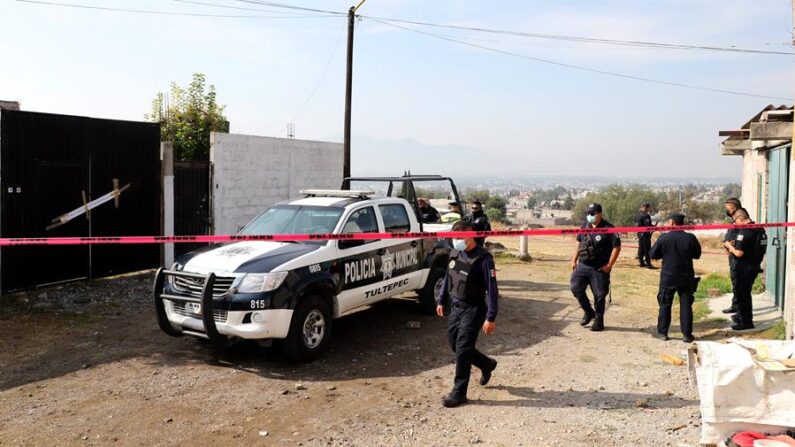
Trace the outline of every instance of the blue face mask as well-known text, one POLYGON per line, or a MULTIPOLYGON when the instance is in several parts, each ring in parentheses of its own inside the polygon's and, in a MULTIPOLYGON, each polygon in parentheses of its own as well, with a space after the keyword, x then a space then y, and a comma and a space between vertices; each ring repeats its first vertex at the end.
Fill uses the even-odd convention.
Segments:
POLYGON ((588 215, 587 214, 586 219, 589 224, 591 224, 595 223, 596 219, 596 216, 594 215, 588 215))
POLYGON ((466 241, 463 239, 453 239, 453 248, 459 251, 465 251, 466 247, 466 241))

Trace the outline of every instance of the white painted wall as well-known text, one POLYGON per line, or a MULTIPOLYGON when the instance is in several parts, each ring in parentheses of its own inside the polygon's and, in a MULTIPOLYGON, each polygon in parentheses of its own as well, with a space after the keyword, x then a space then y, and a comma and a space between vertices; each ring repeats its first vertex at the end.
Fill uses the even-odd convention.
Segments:
POLYGON ((220 133, 211 133, 212 192, 213 234, 234 234, 239 226, 243 225, 270 206, 280 201, 298 197, 301 189, 338 189, 342 182, 343 158, 343 144, 335 143, 220 133))
MULTIPOLYGON (((787 231, 786 277, 785 282, 785 297, 784 318, 787 323, 787 339, 795 339, 795 228, 789 227, 787 231)), ((795 222, 795 148, 791 149, 788 200, 788 222, 795 222)))
POLYGON ((743 206, 748 212, 752 219, 761 222, 765 222, 767 197, 767 164, 766 151, 756 149, 765 147, 762 142, 752 142, 754 149, 745 151, 743 155, 742 193, 740 198, 743 206), (762 202, 758 203, 759 184, 758 175, 762 175, 762 202), (757 219, 758 214, 762 219, 757 219))

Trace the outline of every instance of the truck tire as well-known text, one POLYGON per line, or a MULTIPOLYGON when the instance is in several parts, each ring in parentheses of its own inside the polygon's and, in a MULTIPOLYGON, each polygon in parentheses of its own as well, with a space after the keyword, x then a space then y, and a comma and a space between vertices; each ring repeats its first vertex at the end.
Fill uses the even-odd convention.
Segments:
POLYGON ((315 294, 310 294, 300 297, 292 317, 288 334, 282 345, 286 356, 296 362, 305 363, 319 358, 324 352, 331 334, 331 312, 329 303, 320 296, 315 294))
POLYGON ((419 309, 422 314, 434 314, 436 310, 436 297, 439 290, 442 286, 447 271, 442 267, 436 266, 430 270, 425 286, 419 291, 419 309))

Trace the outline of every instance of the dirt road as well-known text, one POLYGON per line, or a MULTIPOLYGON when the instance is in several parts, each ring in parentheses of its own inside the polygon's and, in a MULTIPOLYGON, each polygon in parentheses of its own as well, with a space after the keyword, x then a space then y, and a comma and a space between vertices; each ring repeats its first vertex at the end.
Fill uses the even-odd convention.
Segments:
MULTIPOLYGON (((540 240, 530 245, 534 260, 528 264, 501 257, 498 262, 502 299, 496 334, 479 340, 482 350, 500 361, 489 386, 471 385, 469 405, 454 409, 442 409, 440 401, 453 382, 453 356, 446 345, 443 319, 418 315, 411 300, 393 300, 334 322, 331 348, 323 360, 304 365, 291 365, 276 350, 243 343, 223 352, 193 338, 171 338, 158 331, 150 301, 151 274, 63 286, 6 299, 0 319, 0 445, 274 445, 440 446, 477 444, 514 446, 518 445, 601 446, 697 445, 699 429, 698 398, 689 386, 685 368, 662 362, 660 354, 680 355, 686 345, 677 339, 665 343, 652 338, 649 329, 656 316, 654 296, 658 272, 635 268, 628 249, 614 272, 614 301, 607 310, 605 333, 592 333, 576 324, 581 316, 568 289, 568 244, 540 240), (419 330, 406 327, 409 320, 421 322, 419 330)), ((697 268, 702 271, 720 270, 726 259, 703 260, 697 268)))

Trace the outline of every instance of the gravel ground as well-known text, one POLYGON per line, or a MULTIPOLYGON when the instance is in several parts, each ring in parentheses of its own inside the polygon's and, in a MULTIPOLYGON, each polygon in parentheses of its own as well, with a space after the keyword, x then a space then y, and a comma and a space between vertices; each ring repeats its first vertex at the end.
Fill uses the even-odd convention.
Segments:
MULTIPOLYGON (((223 351, 194 338, 170 338, 158 330, 150 300, 151 273, 67 285, 4 298, 0 322, 0 445, 197 445, 390 446, 413 445, 441 446, 474 444, 516 446, 666 446, 697 445, 700 427, 697 395, 688 383, 686 368, 663 362, 660 354, 681 356, 686 345, 677 339, 664 343, 649 336, 654 316, 647 312, 657 272, 645 271, 620 276, 642 292, 617 298, 607 311, 607 331, 595 334, 577 325, 581 314, 568 290, 566 258, 538 255, 531 264, 498 259, 502 300, 496 335, 480 337, 479 346, 500 363, 487 387, 478 386, 479 373, 474 371, 469 404, 455 409, 442 409, 441 400, 452 384, 453 357, 446 345, 444 320, 417 314, 411 300, 392 300, 334 322, 331 348, 323 359, 307 365, 291 365, 276 349, 245 343, 223 351)), ((631 260, 625 258, 617 268, 630 272, 631 260)))

